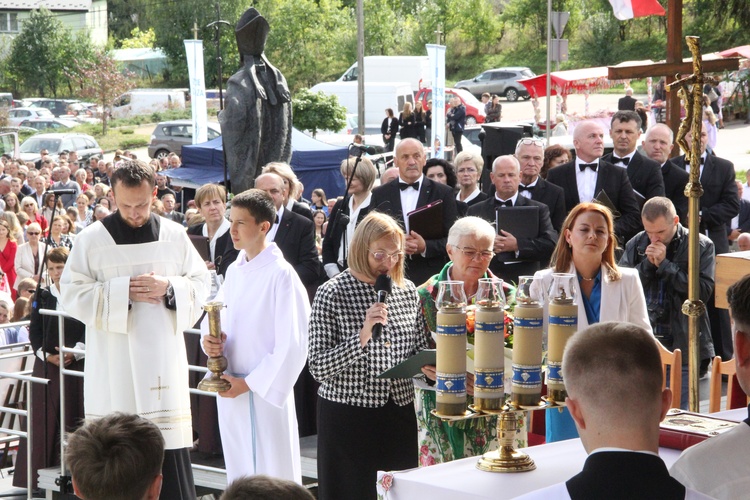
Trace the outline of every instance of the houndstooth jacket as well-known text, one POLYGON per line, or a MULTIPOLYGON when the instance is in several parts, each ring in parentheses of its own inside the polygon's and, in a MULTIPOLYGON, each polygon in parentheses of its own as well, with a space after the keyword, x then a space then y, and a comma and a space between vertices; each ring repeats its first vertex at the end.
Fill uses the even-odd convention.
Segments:
POLYGON ((400 406, 412 403, 414 397, 413 382, 409 379, 376 379, 378 375, 428 347, 425 320, 422 314, 414 284, 407 280, 403 288, 394 285, 386 301, 388 308, 388 321, 379 340, 370 340, 365 347, 361 347, 359 333, 362 328, 367 309, 377 300, 373 285, 359 281, 346 270, 321 286, 318 290, 313 303, 309 331, 309 346, 308 361, 311 374, 321 383, 319 395, 328 400, 354 406, 374 408, 384 406, 390 397, 400 406))

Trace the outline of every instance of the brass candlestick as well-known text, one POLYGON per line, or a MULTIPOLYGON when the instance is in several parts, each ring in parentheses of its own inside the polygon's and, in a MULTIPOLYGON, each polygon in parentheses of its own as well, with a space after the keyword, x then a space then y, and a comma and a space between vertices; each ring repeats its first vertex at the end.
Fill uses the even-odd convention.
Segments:
MULTIPOLYGON (((221 355, 208 358, 207 367, 211 373, 210 377, 202 380, 198 385, 199 390, 211 392, 223 392, 227 391, 231 388, 231 384, 226 380, 222 379, 221 376, 228 366, 226 356, 221 355)), ((213 338, 221 339, 221 328, 220 311, 225 307, 223 303, 218 301, 213 301, 205 304, 203 308, 206 312, 208 316, 208 321, 209 333, 213 338)))

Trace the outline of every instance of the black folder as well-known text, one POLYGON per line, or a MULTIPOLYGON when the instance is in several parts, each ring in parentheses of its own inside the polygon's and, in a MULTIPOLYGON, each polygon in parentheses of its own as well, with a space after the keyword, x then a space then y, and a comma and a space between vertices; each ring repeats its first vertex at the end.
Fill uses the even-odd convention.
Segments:
POLYGON ((418 233, 423 239, 428 240, 438 239, 446 237, 443 225, 443 213, 442 200, 437 200, 429 204, 418 208, 413 211, 408 213, 407 216, 409 223, 409 230, 418 233))
POLYGON ((211 261, 210 253, 210 249, 209 238, 202 235, 198 235, 188 234, 191 241, 203 260, 206 261, 211 261))
MULTIPOLYGON (((593 201, 597 203, 601 204, 608 208, 612 213, 612 214, 615 219, 620 218, 621 214, 616 208, 614 204, 611 199, 603 189, 596 195, 593 201)), ((645 204, 645 197, 644 202, 645 204)))
POLYGON ((496 229, 498 235, 501 229, 513 235, 516 238, 534 238, 538 237, 539 231, 539 206, 515 206, 511 207, 501 207, 496 210, 496 229))

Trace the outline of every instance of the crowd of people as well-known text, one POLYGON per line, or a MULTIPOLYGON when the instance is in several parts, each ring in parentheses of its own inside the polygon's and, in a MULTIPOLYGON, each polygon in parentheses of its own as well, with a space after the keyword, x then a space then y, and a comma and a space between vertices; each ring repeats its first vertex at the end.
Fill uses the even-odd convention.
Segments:
MULTIPOLYGON (((4 212, 0 222, 0 263, 3 273, 0 322, 31 318, 29 329, 5 329, 5 343, 30 341, 36 354, 35 375, 53 379, 61 365, 84 370, 86 379, 70 381, 71 421, 60 424, 53 409, 60 403, 54 385, 37 391, 32 402, 48 420, 32 422, 47 443, 33 454, 33 471, 56 463, 54 433, 75 428, 75 418, 94 419, 117 411, 140 416, 139 425, 155 424, 163 458, 136 482, 144 497, 193 498, 189 448, 223 452, 230 482, 261 474, 301 483, 299 436, 318 434, 318 499, 375 498, 376 471, 412 468, 485 453, 494 443, 494 426, 446 426, 429 412, 435 405, 435 366, 425 365, 419 380, 377 378, 381 373, 434 344, 436 283, 449 279, 462 281, 469 301, 474 302, 479 278, 501 278, 510 292, 520 276, 535 275, 533 291, 541 300, 553 273, 573 273, 577 278, 579 330, 655 340, 670 350, 687 346, 687 320, 680 307, 687 298, 687 200, 684 193, 690 167, 682 157, 669 159, 674 135, 664 124, 652 124, 641 139, 643 123, 636 111, 617 111, 610 121, 614 152, 604 155, 604 129, 596 122, 579 122, 573 130, 574 152, 532 137, 518 140, 514 154, 498 156, 490 164, 472 151, 458 151, 453 161, 427 159, 419 129, 426 123, 420 106, 384 120, 384 139, 394 144, 394 166, 380 175, 368 157, 346 159, 339 168, 348 188, 343 197, 328 197, 322 189, 313 189, 310 202, 302 198, 302 186, 291 167, 281 162, 264 165, 253 189, 235 195, 227 208, 227 194, 223 186, 208 184, 187 196, 170 185, 169 170, 181 166, 176 154, 147 164, 119 151, 114 162, 79 162, 72 152, 55 160, 46 155, 36 164, 3 157, 4 212), (189 399, 187 366, 222 354, 229 360, 224 378, 231 386, 214 401, 189 399), (39 308, 63 310, 76 319, 66 324, 66 346, 86 350, 86 356, 59 353, 55 320, 39 316, 39 308), (429 237, 414 229, 408 214, 431 203, 442 208, 429 237), (208 299, 223 301, 221 337, 212 337, 199 307, 208 299), (503 213, 529 216, 528 229, 504 225, 503 213), (394 283, 385 300, 379 300, 375 282, 384 274, 394 283), (181 332, 196 325, 202 329, 202 338, 184 341, 181 332), (624 331, 608 326, 611 321, 630 324, 624 331), (491 183, 478 184, 485 168, 491 183)), ((750 202, 742 202, 732 163, 709 148, 706 128, 699 137, 702 155, 701 176, 705 193, 700 202, 701 300, 713 304, 715 255, 739 247, 750 222, 750 202)), ((599 400, 586 389, 569 391, 581 406, 547 415, 547 442, 581 436, 590 452, 600 444, 582 424, 599 400)), ((735 352, 728 313, 710 306, 701 321, 701 360, 704 373, 715 353, 729 360, 735 352)), ((84 484, 81 477, 96 475, 99 466, 76 438, 69 447, 74 482, 86 498, 100 498, 104 482, 84 484)), ((88 439, 107 430, 87 424, 81 432, 88 439)), ((111 426, 126 425, 129 417, 118 415, 111 426)), ((467 394, 473 394, 472 377, 467 375, 467 394)), ((635 370, 652 376, 650 365, 635 370)))

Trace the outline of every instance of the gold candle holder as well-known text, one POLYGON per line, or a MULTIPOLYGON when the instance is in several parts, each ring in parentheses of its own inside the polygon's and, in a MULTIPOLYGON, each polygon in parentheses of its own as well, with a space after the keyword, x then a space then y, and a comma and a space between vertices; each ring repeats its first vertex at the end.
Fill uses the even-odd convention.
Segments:
POLYGON ((480 470, 491 472, 523 472, 535 470, 536 466, 533 460, 526 454, 514 448, 514 441, 517 429, 517 424, 515 412, 506 409, 500 414, 497 425, 499 446, 498 450, 486 453, 481 457, 476 466, 480 470))
MULTIPOLYGON (((207 367, 211 373, 210 377, 202 380, 198 385, 199 390, 211 392, 223 392, 227 391, 231 388, 231 384, 226 380, 221 378, 228 365, 226 357, 222 355, 208 358, 207 367)), ((208 321, 209 335, 217 339, 221 339, 221 328, 220 311, 225 307, 223 303, 218 301, 213 301, 205 304, 203 308, 206 312, 208 316, 208 321)))

